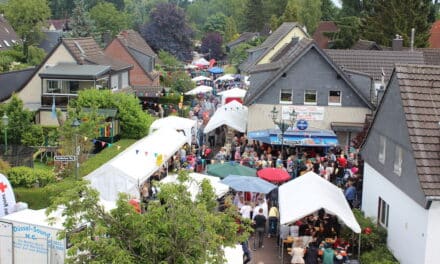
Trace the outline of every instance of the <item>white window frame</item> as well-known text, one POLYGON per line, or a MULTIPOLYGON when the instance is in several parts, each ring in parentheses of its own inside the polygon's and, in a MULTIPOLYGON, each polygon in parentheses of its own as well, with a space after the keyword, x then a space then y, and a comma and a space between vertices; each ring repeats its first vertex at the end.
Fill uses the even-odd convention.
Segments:
POLYGON ((388 227, 389 219, 389 205, 385 200, 380 197, 378 199, 378 222, 382 227, 386 228, 388 227))
POLYGON ((50 93, 60 93, 62 88, 62 82, 59 80, 47 80, 47 92, 50 93), (51 87, 51 84, 57 84, 56 87, 57 88, 51 87))
POLYGON ((288 89, 281 89, 280 92, 280 98, 279 100, 280 104, 292 104, 293 100, 292 101, 293 95, 293 93, 291 89, 290 90, 288 89), (283 91, 291 93, 290 94, 290 99, 291 100, 287 101, 282 100, 282 97, 283 91))
POLYGON ((10 47, 11 46, 7 40, 3 40, 3 41, 7 47, 10 47))
POLYGON ((383 135, 379 136, 379 146, 378 159, 380 163, 385 164, 386 154, 386 139, 383 135))
POLYGON ((394 164, 394 170, 393 170, 397 175, 401 176, 402 169, 403 157, 403 151, 401 147, 396 145, 395 151, 394 164))
POLYGON ((317 105, 318 97, 317 90, 305 90, 304 93, 304 105, 317 105), (315 96, 315 102, 306 102, 306 95, 310 93, 307 92, 314 92, 315 96))
POLYGON ((328 94, 328 105, 341 106, 342 100, 342 91, 338 90, 330 90, 328 94), (339 92, 339 102, 335 103, 337 102, 331 102, 330 99, 330 93, 332 92, 339 92))

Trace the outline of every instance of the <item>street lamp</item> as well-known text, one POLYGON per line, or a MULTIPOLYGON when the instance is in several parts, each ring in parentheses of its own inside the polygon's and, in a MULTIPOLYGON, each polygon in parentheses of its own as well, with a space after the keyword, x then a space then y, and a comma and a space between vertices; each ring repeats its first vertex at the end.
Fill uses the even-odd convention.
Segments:
POLYGON ((283 154, 284 136, 289 127, 292 127, 292 130, 296 120, 297 114, 293 108, 291 112, 289 112, 289 115, 288 120, 284 120, 283 117, 282 112, 280 119, 278 116, 278 112, 276 108, 276 106, 275 105, 271 111, 270 111, 272 115, 271 117, 273 122, 278 126, 281 132, 281 157, 283 160, 283 154))
POLYGON ((7 127, 9 123, 9 119, 5 112, 2 118, 2 123, 4 128, 4 132, 5 136, 4 134, 5 148, 5 152, 4 152, 6 156, 7 150, 7 127))
POLYGON ((80 125, 80 123, 78 119, 76 117, 74 121, 73 121, 71 126, 74 128, 75 132, 75 143, 74 147, 75 161, 75 177, 76 181, 78 179, 79 167, 79 159, 80 149, 78 145, 78 128, 80 125))

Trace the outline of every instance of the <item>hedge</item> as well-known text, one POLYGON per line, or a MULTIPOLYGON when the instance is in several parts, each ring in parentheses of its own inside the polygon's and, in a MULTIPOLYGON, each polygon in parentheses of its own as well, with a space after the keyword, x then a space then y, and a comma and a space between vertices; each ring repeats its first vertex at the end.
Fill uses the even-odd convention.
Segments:
POLYGON ((12 186, 28 187, 32 187, 36 185, 42 187, 48 184, 56 181, 55 172, 42 169, 37 169, 21 166, 17 167, 13 167, 7 172, 8 178, 12 186))

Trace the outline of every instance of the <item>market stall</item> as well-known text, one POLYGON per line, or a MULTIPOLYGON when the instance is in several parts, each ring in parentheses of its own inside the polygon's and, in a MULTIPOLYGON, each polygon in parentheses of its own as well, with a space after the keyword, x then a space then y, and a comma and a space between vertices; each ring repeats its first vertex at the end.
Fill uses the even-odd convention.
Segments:
POLYGON ((150 127, 149 134, 150 134, 157 130, 161 128, 172 128, 178 131, 183 131, 183 132, 187 138, 187 142, 190 146, 191 144, 192 138, 192 134, 196 132, 197 126, 197 121, 195 120, 181 117, 173 116, 169 116, 164 118, 158 119, 153 122, 150 127))

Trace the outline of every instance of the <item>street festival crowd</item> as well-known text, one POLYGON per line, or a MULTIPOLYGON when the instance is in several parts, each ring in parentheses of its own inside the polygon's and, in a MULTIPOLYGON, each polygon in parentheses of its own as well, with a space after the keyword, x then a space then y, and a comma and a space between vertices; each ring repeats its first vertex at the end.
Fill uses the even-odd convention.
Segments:
MULTIPOLYGON (((285 147, 281 154, 280 147, 252 140, 248 140, 245 134, 236 132, 231 142, 226 142, 227 127, 223 125, 207 135, 203 135, 203 129, 218 106, 220 99, 213 93, 199 94, 192 102, 188 117, 199 121, 199 130, 193 136, 193 145, 185 144, 171 159, 167 169, 176 171, 182 169, 199 172, 204 172, 208 164, 231 162, 259 170, 272 167, 284 170, 290 175, 292 180, 308 172, 312 171, 343 189, 347 201, 351 208, 360 207, 360 201, 362 186, 362 164, 358 157, 358 150, 351 146, 326 148, 322 147, 285 147)), ((254 229, 253 245, 249 245, 247 240, 242 243, 244 263, 250 263, 252 256, 250 248, 255 251, 259 248, 264 248, 264 239, 265 235, 277 239, 277 244, 282 247, 286 243, 292 246, 287 250, 292 257, 290 263, 299 263, 312 264, 316 263, 331 264, 348 263, 348 242, 341 240, 340 233, 341 227, 336 216, 329 215, 322 209, 314 214, 303 218, 290 225, 284 225, 278 226, 279 217, 278 206, 278 190, 276 189, 268 194, 243 192, 233 192, 233 204, 237 207, 242 218, 252 221, 254 229)), ((149 187, 142 191, 144 197, 153 197, 156 191, 150 181, 162 179, 166 174, 166 168, 162 168, 150 178, 149 187)), ((226 88, 232 88, 234 82, 228 82, 226 88)), ((219 89, 219 84, 214 87, 219 89)))

